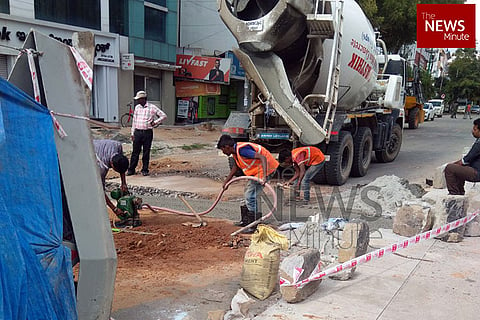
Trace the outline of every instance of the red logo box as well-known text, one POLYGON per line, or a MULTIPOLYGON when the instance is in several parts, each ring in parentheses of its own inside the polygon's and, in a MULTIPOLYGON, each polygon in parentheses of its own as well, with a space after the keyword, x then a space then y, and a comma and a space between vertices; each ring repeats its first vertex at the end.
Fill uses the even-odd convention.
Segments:
POLYGON ((475 4, 417 4, 417 48, 475 48, 475 4))

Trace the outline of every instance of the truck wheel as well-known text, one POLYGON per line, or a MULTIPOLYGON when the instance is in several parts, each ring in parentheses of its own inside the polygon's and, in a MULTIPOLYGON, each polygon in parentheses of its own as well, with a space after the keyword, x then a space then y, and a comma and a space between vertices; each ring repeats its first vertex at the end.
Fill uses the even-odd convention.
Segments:
POLYGON ((410 110, 408 120, 409 129, 417 129, 418 127, 419 122, 418 119, 418 108, 414 108, 410 110))
POLYGON ((339 136, 339 140, 336 142, 331 142, 328 147, 328 153, 330 156, 330 160, 325 165, 326 178, 329 185, 343 185, 347 180, 350 174, 352 167, 354 150, 353 143, 353 139, 351 133, 347 131, 340 131, 339 136))
POLYGON ((361 177, 365 176, 367 172, 372 158, 373 140, 372 134, 370 128, 366 127, 360 127, 357 134, 354 139, 354 152, 351 176, 356 177, 361 177))
MULTIPOLYGON (((229 168, 232 169, 234 165, 235 161, 233 157, 229 157, 228 160, 229 164, 229 168)), ((235 174, 235 176, 244 176, 244 174, 242 170, 240 169, 238 169, 235 174)))
MULTIPOLYGON (((320 170, 312 179, 312 181, 316 184, 322 185, 327 184, 327 182, 325 170, 325 165, 320 169, 320 170)), ((327 162, 324 163, 326 164, 327 162)))
POLYGON ((390 137, 389 141, 386 147, 386 150, 375 151, 375 155, 378 162, 385 163, 394 161, 398 154, 400 150, 402 142, 402 130, 399 124, 395 124, 392 129, 392 133, 390 137))

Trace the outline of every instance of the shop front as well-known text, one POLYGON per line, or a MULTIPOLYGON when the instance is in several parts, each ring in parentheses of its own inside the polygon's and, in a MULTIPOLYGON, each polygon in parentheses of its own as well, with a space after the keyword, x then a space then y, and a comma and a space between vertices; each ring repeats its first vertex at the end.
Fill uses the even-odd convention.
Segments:
MULTIPOLYGON (((94 61, 94 76, 92 92, 92 102, 90 108, 90 117, 102 120, 106 122, 119 122, 119 117, 118 80, 120 64, 120 40, 117 34, 106 33, 72 27, 65 28, 63 25, 59 28, 59 24, 42 21, 37 21, 25 19, 20 20, 10 17, 1 20, 0 25, 2 36, 0 36, 0 76, 7 79, 9 71, 12 69, 19 51, 15 48, 21 48, 26 37, 32 28, 42 33, 68 45, 72 45, 72 34, 77 31, 92 31, 94 34, 95 50, 94 61)), ((64 72, 70 72, 68 69, 64 72)))
POLYGON ((176 123, 193 123, 201 121, 206 121, 214 119, 227 119, 231 110, 238 110, 239 104, 243 104, 243 76, 240 81, 232 76, 232 69, 241 70, 232 63, 234 56, 229 57, 209 57, 186 55, 177 55, 177 65, 181 67, 174 74, 175 80, 177 103, 177 110, 176 123))

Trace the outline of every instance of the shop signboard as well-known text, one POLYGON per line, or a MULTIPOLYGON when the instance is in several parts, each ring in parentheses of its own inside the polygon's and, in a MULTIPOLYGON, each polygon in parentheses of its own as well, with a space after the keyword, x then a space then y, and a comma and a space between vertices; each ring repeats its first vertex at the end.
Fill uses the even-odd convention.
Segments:
POLYGON ((176 91, 176 97, 184 97, 199 96, 216 95, 220 95, 221 91, 220 84, 189 81, 177 81, 175 85, 176 91))
POLYGON ((174 74, 176 78, 182 78, 197 81, 202 81, 229 84, 230 80, 230 76, 231 60, 227 58, 208 57, 188 55, 182 55, 178 54, 176 58, 176 64, 182 68, 177 69, 174 74))
MULTIPOLYGON (((70 29, 59 28, 38 23, 20 21, 13 18, 8 20, 1 20, 0 25, 0 54, 11 54, 11 51, 4 48, 18 48, 22 47, 27 35, 32 28, 46 35, 70 46, 72 45, 72 34, 77 31, 74 26, 70 29)), ((115 34, 101 33, 94 32, 95 49, 94 60, 94 64, 115 67, 120 67, 119 46, 119 36, 115 34)))

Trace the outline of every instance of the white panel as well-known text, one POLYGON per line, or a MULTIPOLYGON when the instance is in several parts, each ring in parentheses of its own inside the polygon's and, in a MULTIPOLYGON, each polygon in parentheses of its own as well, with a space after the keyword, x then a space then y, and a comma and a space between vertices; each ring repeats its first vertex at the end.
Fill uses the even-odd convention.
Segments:
POLYGON ((106 122, 118 122, 118 93, 117 95, 118 82, 117 69, 115 68, 103 66, 95 66, 94 73, 94 105, 91 114, 93 117, 102 119, 106 122))

